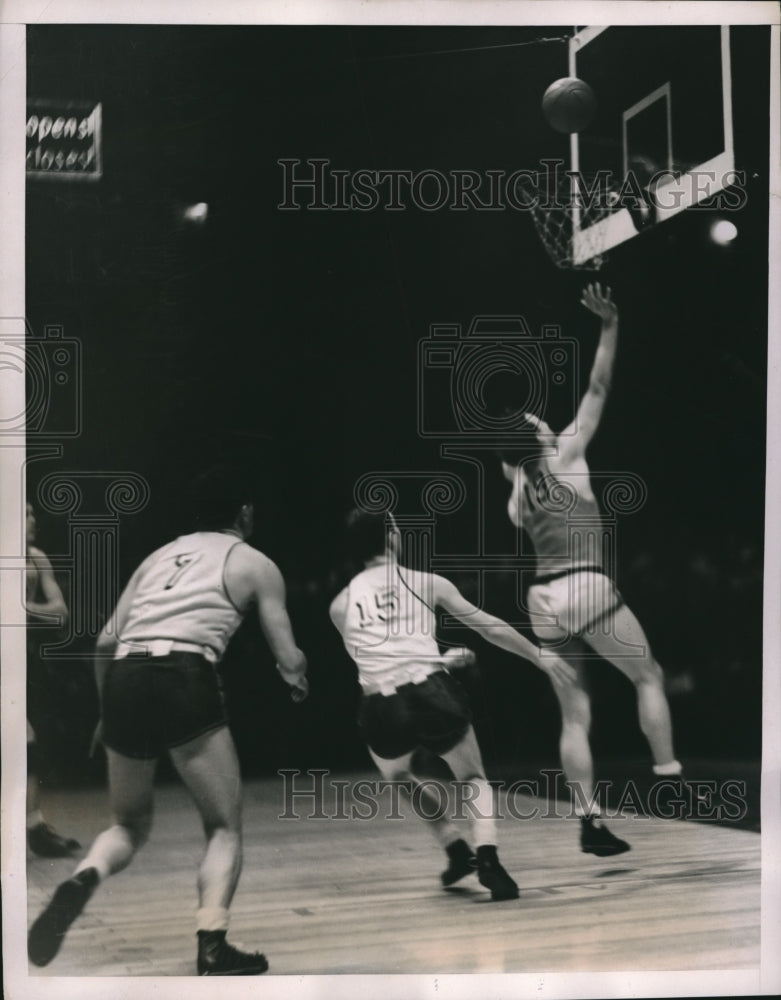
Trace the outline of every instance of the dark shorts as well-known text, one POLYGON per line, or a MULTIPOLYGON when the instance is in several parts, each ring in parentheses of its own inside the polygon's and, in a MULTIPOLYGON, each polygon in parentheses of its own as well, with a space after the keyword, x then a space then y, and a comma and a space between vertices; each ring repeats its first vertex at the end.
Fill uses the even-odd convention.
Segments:
POLYGON ((182 652, 174 652, 164 657, 149 657, 132 655, 112 662, 107 670, 104 684, 102 712, 104 742, 107 747, 126 756, 139 759, 153 759, 162 755, 167 749, 179 746, 227 724, 227 716, 219 679, 213 665, 197 654, 182 652))
POLYGON ((376 755, 385 759, 394 759, 421 747, 441 755, 456 746, 468 731, 472 718, 465 690, 457 680, 443 670, 431 675, 421 683, 401 685, 393 695, 370 694, 363 697, 359 712, 358 721, 364 740, 376 755))

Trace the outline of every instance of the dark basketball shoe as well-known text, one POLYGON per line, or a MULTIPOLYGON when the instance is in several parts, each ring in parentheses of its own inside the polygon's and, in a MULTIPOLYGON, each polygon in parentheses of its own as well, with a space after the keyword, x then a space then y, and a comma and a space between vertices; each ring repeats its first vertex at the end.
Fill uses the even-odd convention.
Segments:
POLYGON ((441 873, 441 880, 444 887, 448 887, 454 884, 467 875, 475 872, 477 867, 477 858, 473 851, 463 839, 459 839, 446 846, 446 850, 449 860, 448 868, 441 873))
POLYGON ((51 858, 71 856, 74 852, 78 851, 81 845, 75 840, 70 838, 64 838, 60 835, 48 824, 41 822, 27 829, 27 842, 30 850, 38 856, 51 858))
POLYGON ((269 966, 265 956, 259 953, 249 953, 243 952, 228 943, 225 931, 198 931, 198 945, 197 968, 199 976, 259 975, 267 971, 269 966))
POLYGON ((628 843, 616 837, 603 825, 596 826, 593 816, 582 816, 581 821, 580 843, 582 852, 591 853, 599 857, 604 857, 616 855, 629 851, 631 847, 628 843))
POLYGON ((499 901, 517 899, 519 895, 518 886, 504 869, 498 860, 496 847, 491 844, 477 847, 477 872, 480 883, 491 891, 492 901, 499 901))
POLYGON ((53 959, 59 950, 69 927, 84 908, 99 881, 98 871, 94 868, 88 868, 59 885, 49 903, 33 924, 28 935, 28 955, 31 962, 37 966, 45 966, 53 959))

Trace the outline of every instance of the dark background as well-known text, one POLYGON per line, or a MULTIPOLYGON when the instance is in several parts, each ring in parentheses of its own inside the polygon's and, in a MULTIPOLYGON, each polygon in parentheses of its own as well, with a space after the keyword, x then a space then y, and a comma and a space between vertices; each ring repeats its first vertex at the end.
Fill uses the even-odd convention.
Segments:
MULTIPOLYGON (((282 157, 326 157, 334 169, 533 169, 542 156, 566 156, 568 142, 544 123, 539 100, 548 83, 568 72, 565 43, 516 44, 565 35, 561 28, 145 27, 72 25, 28 28, 28 96, 99 100, 103 106, 104 177, 96 184, 29 181, 27 200, 27 313, 34 332, 56 323, 83 345, 84 428, 57 463, 37 460, 27 468, 30 499, 51 471, 134 471, 151 485, 149 506, 121 522, 119 558, 122 584, 142 557, 181 530, 182 485, 194 469, 239 453, 258 471, 260 516, 255 543, 275 559, 286 577, 295 632, 310 661, 311 697, 299 707, 290 702, 253 621, 243 626, 225 662, 236 740, 247 773, 267 772, 283 766, 347 768, 370 764, 353 722, 359 693, 353 668, 326 613, 339 581, 339 526, 358 476, 373 470, 463 471, 417 432, 417 345, 435 322, 469 322, 476 314, 523 314, 532 330, 553 322, 581 343, 583 379, 593 356, 599 323, 577 303, 587 275, 558 270, 545 255, 528 214, 517 212, 404 211, 282 212, 282 157), (183 223, 181 208, 204 200, 210 208, 204 227, 183 223)), ((646 629, 669 680, 679 757, 724 760, 758 759, 761 747, 762 595, 767 317, 768 28, 732 28, 736 166, 746 172, 747 205, 730 216, 740 233, 727 249, 707 238, 713 212, 686 212, 613 251, 600 274, 620 303, 622 331, 613 392, 591 454, 592 470, 628 470, 646 481, 649 500, 619 528, 618 584, 646 629)), ((481 669, 466 676, 488 769, 518 774, 534 760, 555 767, 559 712, 545 677, 466 632, 448 634, 477 648, 481 669)), ((63 781, 97 776, 102 764, 85 760, 96 711, 89 660, 76 655, 45 667, 58 712, 48 734, 52 774, 63 781)), ((595 669, 594 745, 599 760, 646 758, 631 687, 615 670, 595 669)), ((495 543, 511 553, 517 544, 505 510, 507 485, 490 474, 487 516, 495 543)), ((68 556, 68 521, 42 510, 38 541, 52 556, 68 556)), ((458 552, 463 525, 475 519, 469 498, 465 510, 437 524, 438 544, 458 552)), ((515 581, 496 576, 484 604, 495 614, 513 615, 515 581)), ((457 573, 454 580, 473 595, 474 579, 457 573)), ((552 413, 549 422, 560 427, 572 414, 552 413)))

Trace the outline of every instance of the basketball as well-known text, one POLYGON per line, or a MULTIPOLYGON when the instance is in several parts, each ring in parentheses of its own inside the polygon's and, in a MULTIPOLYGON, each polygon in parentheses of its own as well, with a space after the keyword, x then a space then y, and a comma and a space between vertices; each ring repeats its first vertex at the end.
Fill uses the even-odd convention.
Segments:
POLYGON ((596 111, 596 99, 590 86, 581 79, 574 77, 565 77, 555 81, 548 87, 543 96, 542 103, 543 112, 549 124, 556 130, 563 133, 578 133, 590 124, 596 111))

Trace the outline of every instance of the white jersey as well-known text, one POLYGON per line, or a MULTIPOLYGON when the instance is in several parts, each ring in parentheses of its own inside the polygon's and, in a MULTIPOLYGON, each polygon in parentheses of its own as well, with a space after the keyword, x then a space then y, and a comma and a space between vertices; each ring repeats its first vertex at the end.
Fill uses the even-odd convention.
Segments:
POLYGON ((225 587, 224 570, 228 555, 235 546, 245 544, 234 535, 217 532, 198 532, 180 537, 156 551, 150 556, 136 589, 126 622, 118 639, 129 646, 159 641, 187 643, 204 648, 209 659, 219 661, 243 617, 243 611, 234 605, 225 587))
POLYGON ((343 633, 344 645, 358 667, 360 684, 365 687, 393 688, 404 683, 417 683, 442 667, 443 661, 435 638, 436 622, 433 594, 433 577, 429 573, 409 571, 389 561, 367 569, 354 577, 347 588, 347 605, 343 633))

